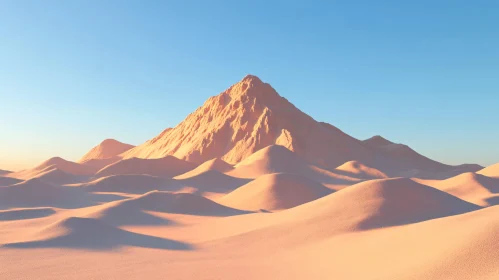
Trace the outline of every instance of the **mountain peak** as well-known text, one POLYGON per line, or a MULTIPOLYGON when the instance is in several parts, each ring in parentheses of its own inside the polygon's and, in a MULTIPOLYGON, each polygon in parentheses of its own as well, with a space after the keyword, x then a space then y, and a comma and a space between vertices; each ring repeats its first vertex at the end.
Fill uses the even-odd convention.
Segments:
POLYGON ((249 74, 245 76, 241 81, 242 82, 248 82, 259 83, 263 83, 260 78, 254 75, 249 74))
POLYGON ((371 147, 379 147, 389 145, 394 143, 390 141, 379 135, 376 135, 368 139, 361 141, 363 142, 367 145, 371 147))
MULTIPOLYGON (((262 82, 262 81, 258 76, 248 74, 241 80, 226 90, 222 95, 228 95, 232 99, 239 99, 245 97, 251 97, 259 99, 275 100, 276 98, 280 97, 278 93, 272 87, 270 84, 262 82)), ((244 99, 247 100, 247 98, 244 99)))

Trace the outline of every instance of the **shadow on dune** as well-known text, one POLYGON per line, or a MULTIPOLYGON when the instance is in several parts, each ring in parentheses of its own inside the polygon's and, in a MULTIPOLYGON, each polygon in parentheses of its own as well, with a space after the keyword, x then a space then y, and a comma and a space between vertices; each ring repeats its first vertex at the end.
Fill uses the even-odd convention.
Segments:
POLYGON ((491 197, 484 200, 486 201, 488 205, 492 206, 499 205, 499 196, 495 196, 491 197))
POLYGON ((117 249, 130 246, 135 247, 166 250, 192 250, 194 249, 190 244, 174 240, 135 233, 120 229, 109 225, 95 219, 89 218, 72 217, 61 221, 39 232, 40 236, 39 240, 6 244, 2 247, 9 248, 29 249, 34 248, 62 248, 86 250, 108 250, 117 249), (44 237, 47 233, 50 237, 44 237))
POLYGON ((494 194, 498 194, 499 192, 499 179, 495 178, 488 177, 484 175, 482 175, 476 174, 477 181, 491 193, 494 194))
POLYGON ((0 211, 0 221, 6 221, 19 220, 32 219, 46 217, 51 215, 55 213, 55 210, 51 208, 41 208, 35 209, 37 208, 33 209, 26 209, 14 210, 0 211))

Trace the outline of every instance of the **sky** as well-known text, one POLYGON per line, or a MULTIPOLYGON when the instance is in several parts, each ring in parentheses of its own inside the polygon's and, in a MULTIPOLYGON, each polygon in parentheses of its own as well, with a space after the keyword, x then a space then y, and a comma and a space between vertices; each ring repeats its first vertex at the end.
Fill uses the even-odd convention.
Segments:
POLYGON ((17 170, 30 167, 53 156, 76 160, 104 139, 113 138, 130 144, 139 144, 153 137, 166 128, 175 126, 211 96, 218 94, 248 74, 257 75, 299 108, 317 120, 328 122, 360 140, 379 134, 392 141, 406 144, 428 157, 448 164, 475 163, 489 165, 499 161, 499 1, 426 1, 370 1, 277 1, 270 0, 210 1, 42 0, 0 0, 0 169, 17 170))

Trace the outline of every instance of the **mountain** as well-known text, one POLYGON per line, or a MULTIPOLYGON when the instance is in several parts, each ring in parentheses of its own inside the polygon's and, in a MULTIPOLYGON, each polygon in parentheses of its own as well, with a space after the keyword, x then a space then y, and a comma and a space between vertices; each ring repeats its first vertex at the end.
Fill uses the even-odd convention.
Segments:
POLYGON ((145 158, 158 158, 170 155, 199 164, 214 158, 220 158, 230 164, 235 164, 245 159, 255 152, 269 145, 281 145, 298 154, 317 165, 333 168, 345 162, 353 159, 365 161, 371 158, 373 153, 359 141, 338 130, 329 129, 298 109, 286 99, 282 97, 268 84, 262 82, 257 76, 247 75, 242 80, 220 94, 210 98, 199 108, 174 128, 165 130, 158 136, 122 154, 124 158, 136 157, 145 158))
POLYGON ((357 161, 392 176, 400 174, 410 176, 423 172, 448 172, 456 168, 429 159, 417 153, 406 145, 396 144, 379 136, 363 141, 353 138, 332 125, 317 121, 300 110, 287 100, 279 95, 272 86, 253 75, 248 75, 240 81, 218 95, 210 98, 200 107, 174 128, 165 129, 161 134, 146 142, 121 154, 122 158, 159 158, 169 155, 199 164, 215 158, 223 160, 232 165, 240 163, 254 153, 270 145, 280 145, 297 154, 303 159, 320 168, 332 170, 346 162, 357 161))
POLYGON ((80 163, 84 163, 91 160, 100 159, 107 159, 111 158, 116 157, 120 154, 136 146, 131 145, 123 143, 113 139, 106 139, 98 145, 94 147, 81 158, 78 162, 80 163))
POLYGON ((403 144, 395 143, 384 138, 381 136, 377 135, 362 141, 365 146, 370 148, 383 157, 381 166, 377 161, 377 168, 383 171, 387 171, 389 176, 420 177, 435 177, 436 173, 440 179, 448 178, 466 172, 474 172, 479 170, 483 167, 475 164, 464 164, 456 166, 453 166, 441 163, 428 158, 418 153, 407 145, 403 144))

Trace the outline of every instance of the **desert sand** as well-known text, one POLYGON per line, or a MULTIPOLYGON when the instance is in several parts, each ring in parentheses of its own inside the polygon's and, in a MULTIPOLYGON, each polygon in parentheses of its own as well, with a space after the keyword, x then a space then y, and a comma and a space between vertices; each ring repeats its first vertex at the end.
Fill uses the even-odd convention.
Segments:
POLYGON ((104 140, 75 162, 55 157, 27 170, 0 173, 0 279, 361 279, 440 280, 499 279, 499 163, 485 168, 475 164, 446 165, 423 156, 405 144, 395 143, 377 135, 364 141, 355 139, 330 124, 318 122, 301 111, 256 76, 249 75, 217 96, 211 98, 178 125, 135 147, 110 139, 104 140))

